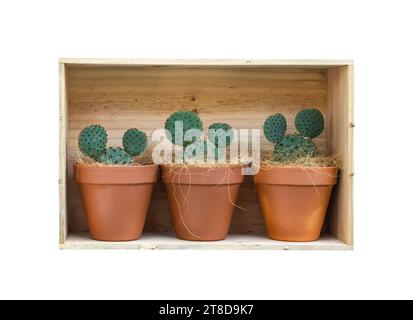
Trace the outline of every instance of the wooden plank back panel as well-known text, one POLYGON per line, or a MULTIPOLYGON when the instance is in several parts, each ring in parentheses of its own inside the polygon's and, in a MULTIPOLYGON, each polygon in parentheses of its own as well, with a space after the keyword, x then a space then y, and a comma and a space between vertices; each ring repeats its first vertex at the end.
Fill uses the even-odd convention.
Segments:
MULTIPOLYGON (((327 84, 326 69, 259 67, 238 68, 212 67, 205 68, 187 67, 101 67, 79 67, 71 66, 68 73, 69 87, 69 119, 67 140, 68 150, 68 207, 71 231, 87 231, 84 213, 77 186, 73 178, 72 165, 78 152, 77 137, 82 128, 94 123, 103 125, 107 129, 109 137, 109 145, 121 145, 121 137, 126 129, 136 127, 143 130, 149 135, 156 129, 163 127, 166 119, 171 112, 179 110, 197 110, 206 127, 217 121, 226 121, 236 129, 247 128, 252 129, 261 128, 267 116, 279 112, 285 114, 289 125, 288 132, 294 132, 294 117, 299 110, 306 107, 318 107, 327 117, 326 96, 327 84)), ((247 177, 241 189, 237 204, 240 208, 235 209, 231 232, 260 232, 265 229, 251 179, 247 177)), ((172 231, 168 204, 162 183, 158 183, 155 189, 145 229, 147 231, 172 231)), ((321 151, 325 151, 328 143, 325 133, 315 140, 321 151)), ((261 149, 268 150, 274 147, 263 136, 261 149)))
POLYGON ((327 135, 332 144, 328 144, 328 151, 339 160, 341 168, 339 181, 331 198, 329 212, 329 232, 340 240, 349 245, 353 245, 353 209, 352 205, 353 183, 353 126, 353 65, 330 68, 327 72, 328 86, 327 103, 328 107, 327 124, 327 135))

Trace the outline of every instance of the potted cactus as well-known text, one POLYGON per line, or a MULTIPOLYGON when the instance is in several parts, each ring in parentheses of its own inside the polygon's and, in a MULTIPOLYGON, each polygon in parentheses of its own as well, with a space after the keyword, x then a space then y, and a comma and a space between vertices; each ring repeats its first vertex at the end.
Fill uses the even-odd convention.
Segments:
POLYGON ((226 238, 231 221, 235 202, 237 198, 240 185, 243 181, 242 169, 241 165, 232 165, 228 163, 227 146, 232 142, 233 130, 227 123, 213 123, 208 129, 208 135, 196 134, 188 139, 183 139, 190 130, 202 132, 203 124, 197 113, 193 111, 179 111, 170 115, 165 124, 166 133, 171 142, 181 148, 183 155, 183 163, 165 163, 161 165, 162 179, 165 185, 177 237, 184 240, 203 241, 214 241, 226 238), (178 129, 180 123, 180 132, 178 129))
POLYGON ((313 241, 319 238, 332 190, 337 180, 338 169, 333 160, 328 158, 319 158, 317 148, 312 139, 320 135, 324 129, 324 119, 322 114, 319 110, 310 108, 300 111, 295 118, 295 126, 298 132, 293 134, 286 134, 287 124, 285 117, 279 113, 268 117, 264 124, 264 133, 266 138, 275 144, 275 149, 270 160, 262 163, 259 173, 255 177, 256 190, 266 225, 268 235, 271 239, 287 241, 313 241), (318 159, 323 159, 323 161, 315 161, 318 159))
POLYGON ((154 185, 157 179, 157 166, 153 164, 142 164, 138 157, 147 149, 147 137, 145 133, 137 129, 128 129, 123 136, 123 148, 117 147, 106 148, 107 140, 106 130, 100 125, 91 125, 82 130, 77 141, 82 155, 74 165, 74 174, 79 185, 81 197, 83 202, 91 237, 96 240, 109 241, 123 241, 140 239, 154 185))

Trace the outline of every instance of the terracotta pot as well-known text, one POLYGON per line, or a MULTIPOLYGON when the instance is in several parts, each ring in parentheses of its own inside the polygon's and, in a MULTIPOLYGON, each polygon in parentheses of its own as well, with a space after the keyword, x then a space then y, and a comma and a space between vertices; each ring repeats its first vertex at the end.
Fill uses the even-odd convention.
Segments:
POLYGON ((74 164, 74 173, 79 186, 82 199, 86 213, 87 220, 91 237, 96 240, 109 241, 122 241, 135 240, 140 238, 149 206, 154 184, 157 179, 157 165, 133 166, 96 166, 78 165, 74 164))
POLYGON ((229 167, 225 166, 207 167, 197 167, 193 166, 185 167, 181 165, 162 165, 162 178, 165 184, 172 215, 173 222, 177 237, 184 240, 203 241, 213 241, 225 239, 227 235, 231 221, 234 207, 239 191, 240 185, 243 181, 242 168, 239 166, 229 167))
POLYGON ((260 205, 263 213, 268 235, 271 239, 285 241, 295 241, 299 242, 308 241, 314 241, 319 239, 326 213, 333 186, 336 185, 338 169, 334 167, 300 168, 288 167, 267 167, 261 167, 259 172, 255 177, 256 188, 260 205))

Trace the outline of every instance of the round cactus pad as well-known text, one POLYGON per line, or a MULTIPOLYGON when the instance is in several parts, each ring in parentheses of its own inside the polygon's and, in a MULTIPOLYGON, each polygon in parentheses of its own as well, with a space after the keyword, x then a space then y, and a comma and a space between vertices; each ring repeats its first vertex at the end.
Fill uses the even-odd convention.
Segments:
POLYGON ((185 134, 192 129, 196 129, 202 132, 203 128, 202 122, 198 115, 194 112, 190 111, 179 111, 170 115, 166 121, 165 126, 167 136, 170 141, 174 144, 186 146, 197 140, 194 136, 191 141, 184 141, 185 134), (176 128, 177 122, 182 122, 183 128, 181 132, 177 131, 176 133, 176 128))
POLYGON ((225 142, 226 146, 230 145, 234 137, 234 132, 232 128, 229 124, 225 123, 214 123, 208 127, 208 138, 211 143, 215 144, 215 146, 218 146, 220 140, 226 138, 225 142))
POLYGON ((147 146, 148 139, 145 133, 135 128, 131 129, 128 129, 124 134, 122 140, 125 151, 131 156, 137 156, 144 152, 147 146))
POLYGON ((314 138, 320 135, 324 129, 324 118, 321 112, 317 109, 312 108, 310 109, 304 109, 298 113, 295 119, 295 125, 298 132, 304 136, 311 137, 309 138, 314 138))
POLYGON ((283 138, 285 134, 287 127, 287 123, 285 117, 281 114, 278 113, 270 116, 267 118, 264 124, 264 134, 267 139, 272 143, 276 143, 280 142, 283 138))
POLYGON ((78 140, 78 144, 80 149, 83 154, 93 159, 98 160, 105 150, 107 141, 107 135, 106 131, 102 126, 98 125, 92 125, 83 129, 80 134, 78 140))

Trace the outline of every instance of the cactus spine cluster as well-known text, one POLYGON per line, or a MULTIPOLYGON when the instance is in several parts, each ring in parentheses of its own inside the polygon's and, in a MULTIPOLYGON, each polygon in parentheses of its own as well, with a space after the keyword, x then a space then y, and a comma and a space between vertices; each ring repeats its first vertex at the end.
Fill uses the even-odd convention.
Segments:
POLYGON ((282 162, 289 162, 304 157, 314 157, 318 155, 317 148, 312 139, 320 135, 324 129, 324 119, 322 113, 317 109, 310 108, 300 111, 295 118, 295 125, 298 133, 285 135, 286 129, 287 127, 285 117, 280 114, 273 115, 267 118, 264 124, 264 134, 269 141, 276 143, 274 153, 274 160, 282 162))
POLYGON ((147 146, 147 137, 145 133, 135 128, 127 130, 124 134, 122 140, 123 144, 123 148, 119 147, 114 148, 112 147, 106 148, 107 140, 107 134, 105 129, 99 125, 92 125, 83 129, 80 134, 78 140, 79 148, 84 155, 97 161, 106 164, 110 164, 125 165, 132 164, 132 157, 137 156, 144 152, 147 146))

